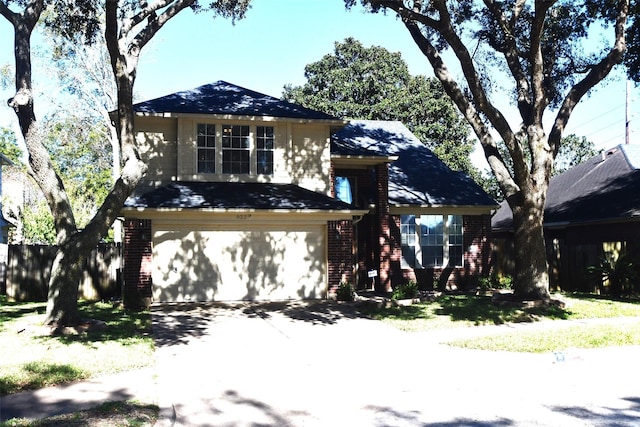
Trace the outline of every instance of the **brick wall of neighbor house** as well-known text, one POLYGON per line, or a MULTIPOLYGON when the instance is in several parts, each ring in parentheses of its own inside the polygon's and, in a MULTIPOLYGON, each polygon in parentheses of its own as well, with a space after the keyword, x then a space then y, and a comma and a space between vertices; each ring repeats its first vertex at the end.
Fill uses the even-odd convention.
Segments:
POLYGON ((393 246, 392 261, 392 269, 391 274, 394 287, 410 280, 415 280, 419 285, 421 289, 429 289, 434 288, 442 290, 449 289, 467 289, 477 287, 479 277, 489 274, 491 258, 491 215, 464 215, 463 222, 464 267, 453 268, 401 269, 400 222, 400 216, 393 216, 390 222, 391 228, 391 241, 393 246))
POLYGON ((346 282, 354 284, 353 269, 354 264, 353 255, 353 223, 352 220, 328 221, 328 280, 329 294, 334 295, 341 282, 346 282))
POLYGON ((123 299, 126 306, 130 308, 138 308, 147 307, 151 304, 152 288, 151 274, 152 264, 152 235, 151 220, 127 219, 125 223, 124 258, 125 259, 123 272, 124 286, 124 292, 123 299))

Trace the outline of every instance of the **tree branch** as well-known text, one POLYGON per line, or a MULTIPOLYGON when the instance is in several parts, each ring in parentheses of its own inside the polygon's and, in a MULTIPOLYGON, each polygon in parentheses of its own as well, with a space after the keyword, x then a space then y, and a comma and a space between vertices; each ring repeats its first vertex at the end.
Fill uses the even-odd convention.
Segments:
POLYGON ((410 21, 405 21, 405 25, 416 43, 433 67, 435 75, 443 85, 444 89, 471 126, 482 145, 488 162, 496 176, 503 192, 510 195, 520 190, 513 180, 507 167, 497 148, 495 141, 486 127, 474 105, 468 99, 449 71, 436 48, 426 39, 416 24, 410 21))
POLYGON ((525 126, 529 124, 531 117, 532 105, 529 82, 521 64, 516 35, 516 27, 518 19, 526 2, 525 0, 520 0, 515 3, 511 17, 508 21, 506 17, 501 4, 497 4, 494 0, 484 0, 485 5, 499 24, 504 36, 506 47, 502 52, 505 57, 508 67, 516 82, 518 107, 525 126))
POLYGON ((584 95, 607 76, 614 66, 622 61, 626 48, 626 41, 625 28, 629 11, 629 0, 620 0, 619 5, 620 9, 616 18, 615 31, 615 39, 614 44, 611 50, 599 63, 595 65, 583 79, 574 85, 565 97, 561 106, 556 116, 552 129, 549 136, 549 144, 555 158, 559 150, 561 137, 568 121, 575 107, 584 95))

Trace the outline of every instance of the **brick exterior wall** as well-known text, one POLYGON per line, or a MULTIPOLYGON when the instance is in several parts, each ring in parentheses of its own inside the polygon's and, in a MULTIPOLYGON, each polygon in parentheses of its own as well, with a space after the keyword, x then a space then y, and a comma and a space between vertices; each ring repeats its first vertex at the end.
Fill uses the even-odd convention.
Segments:
POLYGON ((124 286, 124 291, 123 300, 126 307, 135 309, 138 308, 148 307, 151 303, 152 291, 151 271, 152 267, 152 235, 151 220, 126 219, 124 226, 125 231, 124 248, 124 255, 125 263, 123 272, 124 286))
POLYGON ((376 203, 378 227, 378 233, 379 257, 378 280, 376 283, 376 290, 380 292, 392 292, 391 271, 393 249, 391 245, 391 229, 390 231, 391 217, 389 212, 388 191, 388 164, 384 163, 376 166, 376 203))
POLYGON ((328 221, 328 277, 329 295, 334 295, 340 283, 345 282, 354 284, 354 276, 353 268, 354 264, 353 251, 353 222, 349 220, 341 221, 328 221))
POLYGON ((464 263, 463 267, 457 267, 414 269, 401 268, 401 256, 400 216, 392 216, 391 227, 393 250, 391 268, 393 287, 410 280, 416 281, 421 289, 474 289, 478 284, 479 278, 488 275, 490 271, 491 255, 491 215, 464 215, 463 220, 463 246, 465 250, 463 255, 464 263))

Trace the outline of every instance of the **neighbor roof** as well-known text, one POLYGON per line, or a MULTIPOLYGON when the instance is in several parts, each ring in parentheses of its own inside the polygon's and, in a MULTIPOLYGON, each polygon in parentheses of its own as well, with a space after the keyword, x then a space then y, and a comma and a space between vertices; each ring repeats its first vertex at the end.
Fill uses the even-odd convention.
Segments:
MULTIPOLYGON (((640 146, 630 145, 619 145, 596 156, 551 179, 546 201, 544 222, 546 226, 555 226, 569 224, 621 220, 640 215, 640 146)), ((509 230, 513 227, 511 210, 504 201, 492 220, 493 230, 509 230)))
POLYGON ((124 208, 211 209, 245 209, 268 210, 316 210, 349 211, 353 210, 353 206, 322 194, 311 191, 292 184, 259 183, 217 182, 174 182, 167 185, 138 196, 130 197, 125 203, 124 208))
POLYGON ((464 173, 454 171, 447 166, 411 132, 399 121, 352 120, 350 123, 332 136, 331 147, 331 155, 358 157, 376 156, 397 158, 389 166, 389 203, 398 206, 408 205, 431 206, 497 206, 496 202, 476 183, 464 173))
POLYGON ((300 105, 288 102, 223 81, 218 81, 213 83, 205 85, 189 90, 178 92, 158 98, 138 103, 133 106, 135 113, 159 114, 164 113, 199 114, 209 114, 278 117, 283 118, 342 121, 330 115, 304 107, 300 105))

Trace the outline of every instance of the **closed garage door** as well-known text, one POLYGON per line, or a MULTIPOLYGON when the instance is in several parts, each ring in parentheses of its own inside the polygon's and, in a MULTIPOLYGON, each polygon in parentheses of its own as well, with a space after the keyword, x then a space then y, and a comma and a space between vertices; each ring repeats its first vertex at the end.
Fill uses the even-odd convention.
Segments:
POLYGON ((326 291, 326 225, 292 227, 282 226, 255 226, 239 231, 236 226, 197 227, 183 228, 174 226, 154 224, 153 241, 153 260, 152 275, 154 290, 154 301, 219 301, 305 299, 324 298, 326 291))

